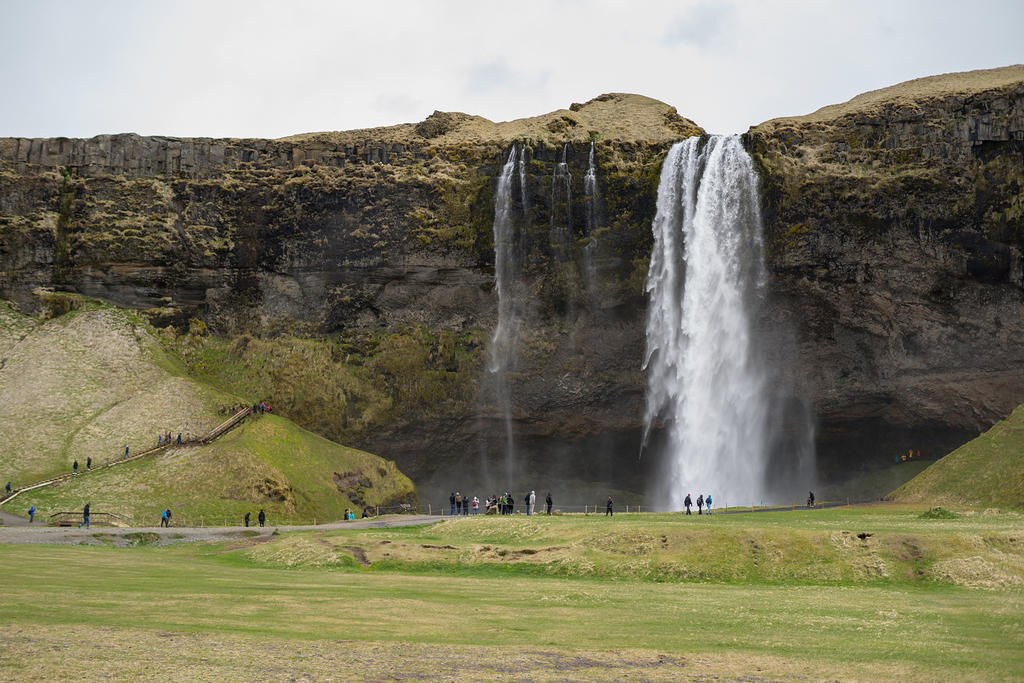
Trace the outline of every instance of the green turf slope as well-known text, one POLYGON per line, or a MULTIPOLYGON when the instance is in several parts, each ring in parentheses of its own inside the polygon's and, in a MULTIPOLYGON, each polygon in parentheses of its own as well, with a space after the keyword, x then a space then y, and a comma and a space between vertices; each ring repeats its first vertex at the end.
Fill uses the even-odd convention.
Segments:
POLYGON ((1021 405, 1007 418, 973 440, 965 444, 932 465, 891 494, 893 500, 908 502, 925 502, 935 504, 985 506, 1008 508, 1024 508, 1024 405, 1021 405))
POLYGON ((390 461, 340 445, 302 429, 280 416, 265 415, 249 417, 244 423, 210 445, 174 449, 146 459, 81 475, 60 486, 25 492, 8 506, 12 512, 22 512, 34 504, 43 519, 55 512, 79 510, 86 501, 91 501, 93 511, 123 514, 135 525, 158 524, 161 509, 171 507, 176 525, 202 525, 241 524, 244 513, 265 509, 272 523, 325 521, 341 519, 345 509, 365 506, 389 506, 415 499, 414 486, 390 461))
POLYGON ((0 478, 19 487, 51 475, 68 472, 76 459, 82 475, 58 488, 23 494, 3 508, 16 514, 34 503, 41 512, 78 509, 88 498, 97 511, 117 512, 144 521, 164 506, 179 507, 183 514, 237 516, 248 509, 265 508, 286 520, 337 519, 346 506, 383 505, 415 499, 414 485, 389 462, 323 439, 276 415, 253 418, 210 445, 177 449, 103 471, 84 472, 87 457, 96 465, 120 459, 127 443, 134 454, 155 446, 158 432, 182 433, 184 441, 201 438, 226 419, 230 408, 256 400, 220 391, 187 376, 180 361, 166 350, 149 325, 134 313, 73 295, 61 295, 69 313, 42 320, 22 314, 6 303, 0 303, 0 435, 0 478))

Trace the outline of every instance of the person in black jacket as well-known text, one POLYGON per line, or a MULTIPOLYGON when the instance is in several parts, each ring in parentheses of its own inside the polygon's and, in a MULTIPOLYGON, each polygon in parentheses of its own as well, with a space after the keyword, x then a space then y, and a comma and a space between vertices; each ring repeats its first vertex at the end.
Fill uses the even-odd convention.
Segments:
POLYGON ((698 515, 701 515, 704 503, 703 494, 699 494, 696 502, 698 509, 698 515))
POLYGON ((250 523, 251 513, 247 511, 244 516, 244 525, 245 527, 249 527, 250 523))
POLYGON ((266 515, 263 509, 260 509, 258 516, 258 522, 260 527, 264 527, 266 519, 266 515))
POLYGON ((552 499, 551 492, 549 491, 546 496, 546 514, 549 515, 551 514, 553 502, 552 499))
POLYGON ((609 495, 607 500, 606 507, 606 516, 613 516, 613 498, 609 495))
POLYGON ((88 501, 83 508, 83 522, 77 526, 80 528, 84 525, 88 530, 90 527, 90 509, 91 505, 88 501))
POLYGON ((685 496, 684 505, 686 510, 685 515, 692 515, 690 508, 692 505, 692 501, 689 493, 685 496))

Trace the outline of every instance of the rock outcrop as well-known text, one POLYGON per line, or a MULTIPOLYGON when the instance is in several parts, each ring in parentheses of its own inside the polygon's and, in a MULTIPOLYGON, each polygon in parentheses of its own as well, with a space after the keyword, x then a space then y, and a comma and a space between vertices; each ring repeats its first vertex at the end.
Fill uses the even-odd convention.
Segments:
POLYGON ((931 458, 946 453, 1003 417, 1024 400, 1024 194, 1024 67, 1016 67, 925 78, 866 94, 807 116, 769 121, 749 130, 749 143, 762 170, 766 228, 776 300, 775 314, 796 323, 805 392, 813 397, 819 426, 819 460, 827 470, 840 474, 869 459, 891 462, 897 453, 920 449, 931 458))

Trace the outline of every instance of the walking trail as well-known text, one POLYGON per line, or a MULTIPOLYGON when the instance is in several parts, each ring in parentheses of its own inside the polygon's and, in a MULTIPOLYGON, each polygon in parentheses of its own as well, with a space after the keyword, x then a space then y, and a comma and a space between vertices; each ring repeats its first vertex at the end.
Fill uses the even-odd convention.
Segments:
POLYGON ((7 526, 6 518, 0 529, 0 544, 116 545, 121 546, 135 545, 142 541, 156 545, 188 542, 262 537, 267 541, 274 532, 307 531, 326 531, 344 529, 388 528, 432 524, 443 520, 439 517, 423 515, 388 515, 377 518, 355 521, 345 521, 316 525, 228 527, 137 527, 133 528, 99 527, 91 529, 72 527, 52 527, 37 523, 30 526, 25 519, 19 526, 7 526))

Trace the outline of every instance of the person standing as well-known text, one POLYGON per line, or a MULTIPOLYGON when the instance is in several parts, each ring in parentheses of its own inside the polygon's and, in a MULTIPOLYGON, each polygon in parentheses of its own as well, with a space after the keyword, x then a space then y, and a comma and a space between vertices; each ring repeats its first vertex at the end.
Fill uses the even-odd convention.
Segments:
POLYGON ((87 456, 87 462, 86 464, 87 470, 91 470, 91 464, 92 460, 90 455, 88 458, 87 456))
POLYGON ((529 497, 529 508, 531 511, 535 511, 536 497, 535 491, 531 490, 529 497))
POLYGON ((166 527, 167 521, 167 511, 165 508, 161 513, 160 527, 162 528, 166 527))
POLYGON ((551 492, 549 491, 546 496, 546 514, 551 516, 553 500, 552 499, 551 492))
POLYGON ((512 515, 514 512, 514 507, 515 503, 514 498, 509 491, 507 498, 507 514, 512 515))
POLYGON ((449 498, 450 504, 450 514, 453 518, 455 515, 455 511, 456 495, 454 491, 452 491, 449 498))
POLYGON ((808 502, 808 507, 813 508, 814 506, 815 497, 813 491, 809 491, 808 502))
POLYGON ((78 471, 78 462, 76 458, 73 463, 73 474, 77 475, 78 471))
POLYGON ((12 484, 9 480, 6 484, 5 488, 6 494, 10 494, 12 489, 12 484))
POLYGON ((166 511, 166 522, 165 526, 169 528, 172 516, 172 511, 168 508, 166 511))
POLYGON ((692 515, 690 508, 692 504, 691 495, 688 493, 685 498, 684 502, 685 510, 685 515, 692 515))
POLYGON ((709 515, 711 514, 712 502, 712 496, 708 493, 705 498, 705 506, 707 510, 709 515))
POLYGON ((127 459, 129 456, 129 445, 126 444, 124 452, 124 459, 127 459))
POLYGON ((33 504, 28 511, 28 512, 30 519, 30 524, 33 523, 34 519, 34 515, 36 511, 36 509, 33 504))
POLYGON ((247 529, 248 528, 250 524, 251 512, 247 511, 244 516, 244 525, 247 529))
POLYGON ((177 445, 182 445, 182 437, 181 433, 178 433, 177 438, 177 445))
POLYGON ((88 501, 83 508, 83 519, 82 523, 77 526, 80 528, 84 525, 88 530, 90 527, 90 509, 91 505, 88 501))
POLYGON ((611 495, 609 495, 606 504, 606 516, 613 516, 613 499, 611 495))
POLYGON ((261 528, 265 526, 266 516, 264 511, 261 507, 257 517, 259 525, 261 528))
POLYGON ((463 516, 469 516, 470 502, 471 504, 470 498, 468 495, 463 496, 462 511, 463 516))
POLYGON ((472 514, 477 516, 479 507, 479 501, 477 496, 474 496, 472 502, 472 514))
POLYGON ((699 494, 697 499, 696 504, 698 508, 698 515, 701 515, 703 507, 704 501, 703 494, 699 494))

